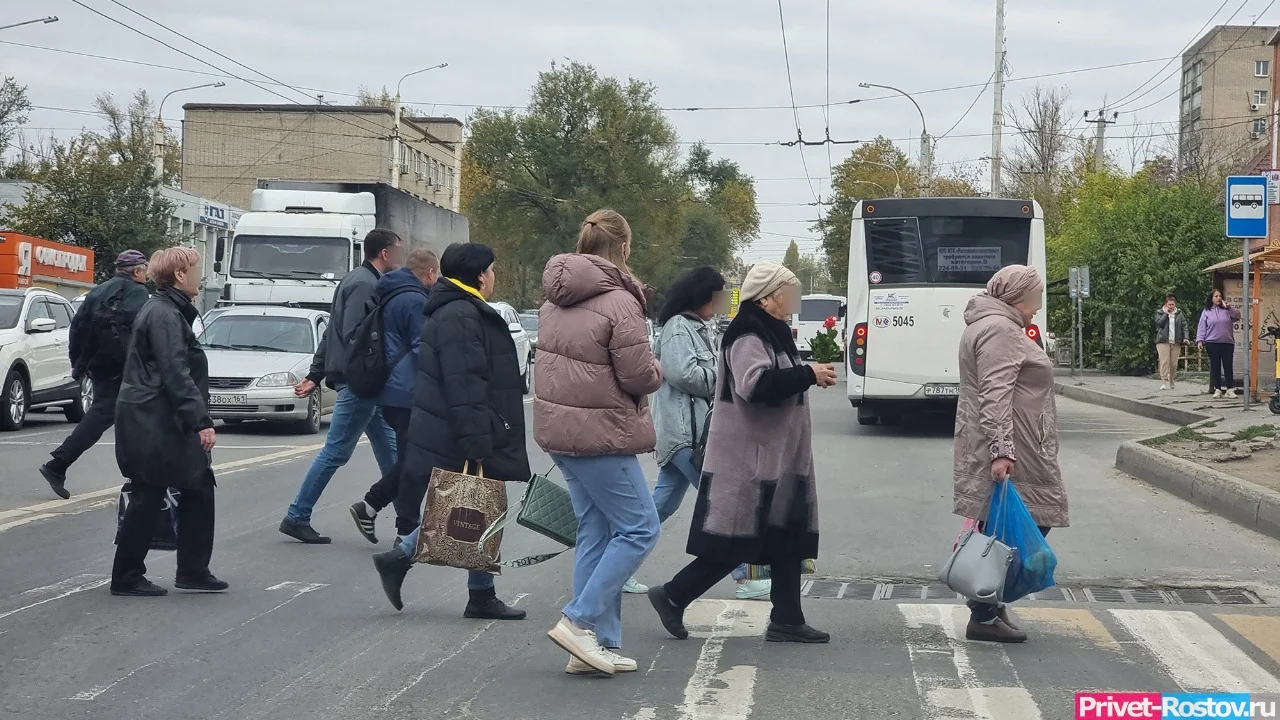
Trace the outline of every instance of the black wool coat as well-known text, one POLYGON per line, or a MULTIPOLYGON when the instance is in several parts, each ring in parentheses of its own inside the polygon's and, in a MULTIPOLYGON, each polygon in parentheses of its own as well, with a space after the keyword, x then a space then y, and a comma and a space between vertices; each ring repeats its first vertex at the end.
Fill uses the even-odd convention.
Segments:
POLYGON ((526 442, 523 381, 520 374, 517 349, 504 318, 486 302, 443 277, 434 285, 426 305, 413 390, 413 402, 403 471, 417 476, 412 480, 425 486, 434 467, 458 472, 468 460, 474 473, 476 462, 483 465, 484 476, 504 481, 529 481, 531 474, 526 442))
POLYGON ((208 412, 209 376, 207 359, 191 327, 198 312, 182 292, 172 287, 164 287, 143 306, 135 321, 116 407, 115 425, 117 462, 122 475, 135 483, 181 489, 198 489, 213 485, 210 455, 202 449, 198 435, 200 430, 214 427, 208 412))

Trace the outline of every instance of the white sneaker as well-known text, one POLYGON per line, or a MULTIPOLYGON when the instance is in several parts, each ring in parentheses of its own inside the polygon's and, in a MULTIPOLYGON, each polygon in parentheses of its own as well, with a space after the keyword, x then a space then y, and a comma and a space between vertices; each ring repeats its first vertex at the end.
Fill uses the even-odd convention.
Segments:
MULTIPOLYGON (((601 648, 601 652, 612 660, 615 673, 637 672, 638 668, 637 662, 633 659, 622 656, 607 648, 601 648)), ((572 675, 587 675, 598 674, 596 669, 571 655, 568 665, 564 668, 566 673, 572 675)))
POLYGON ((1163 381, 1159 389, 1162 391, 1166 391, 1170 389, 1171 389, 1169 384, 1167 383, 1163 383, 1163 381))
POLYGON ((1214 398, 1219 398, 1223 397, 1223 391, 1220 389, 1216 389, 1212 394, 1213 399, 1214 398))
POLYGON ((771 579, 760 579, 758 580, 748 580, 747 582, 738 584, 735 594, 737 599, 743 600, 760 599, 767 599, 771 593, 771 579))
POLYGON ((576 628, 567 617, 562 617, 560 621, 547 633, 548 637, 560 647, 582 663, 600 673, 612 675, 616 672, 613 659, 614 654, 601 647, 593 631, 576 628))
POLYGON ((647 594, 649 590, 649 587, 641 583, 633 577, 630 577, 623 587, 623 593, 636 594, 647 594))
POLYGON ((1234 388, 1227 391, 1227 396, 1233 398, 1238 398, 1241 396, 1241 392, 1234 388))

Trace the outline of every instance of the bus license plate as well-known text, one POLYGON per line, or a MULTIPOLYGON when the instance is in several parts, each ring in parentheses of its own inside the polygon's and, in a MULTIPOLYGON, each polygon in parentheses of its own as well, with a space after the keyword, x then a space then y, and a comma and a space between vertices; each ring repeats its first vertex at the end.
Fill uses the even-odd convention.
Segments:
POLYGON ((927 384, 924 388, 924 395, 927 397, 958 397, 960 393, 960 389, 959 385, 953 384, 927 384))
POLYGON ((218 394, 210 394, 209 404, 212 406, 220 406, 243 405, 249 404, 247 395, 241 394, 236 395, 218 394))

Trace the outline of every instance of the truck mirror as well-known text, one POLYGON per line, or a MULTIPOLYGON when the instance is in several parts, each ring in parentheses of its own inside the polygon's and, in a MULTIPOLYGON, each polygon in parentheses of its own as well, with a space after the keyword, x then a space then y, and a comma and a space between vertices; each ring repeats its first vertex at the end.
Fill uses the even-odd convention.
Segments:
POLYGON ((222 274, 222 263, 220 260, 216 260, 213 264, 213 269, 215 274, 222 274))
MULTIPOLYGON (((216 240, 215 249, 215 254, 214 258, 217 263, 219 263, 224 259, 226 240, 226 236, 218 236, 216 240)), ((214 271, 218 272, 220 271, 216 270, 214 271)))
POLYGON ((847 306, 841 305, 838 312, 838 317, 841 319, 845 318, 847 313, 847 306))

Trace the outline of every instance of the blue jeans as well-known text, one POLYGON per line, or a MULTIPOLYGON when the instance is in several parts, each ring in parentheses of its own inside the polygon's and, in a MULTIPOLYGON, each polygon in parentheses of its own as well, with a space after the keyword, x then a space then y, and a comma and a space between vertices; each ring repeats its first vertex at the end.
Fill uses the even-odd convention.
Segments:
MULTIPOLYGON (((660 522, 664 522, 678 510, 689 487, 698 488, 701 475, 692 464, 692 449, 687 447, 679 450, 672 456, 668 463, 660 468, 657 485, 652 493, 660 522)), ((744 564, 733 570, 732 576, 735 581, 746 580, 749 576, 748 565, 744 564)))
POLYGON ((578 521, 574 574, 574 598, 563 609, 563 614, 578 627, 595 630, 600 646, 620 649, 622 638, 622 587, 656 546, 660 530, 659 517, 638 459, 634 456, 575 457, 551 455, 565 478, 578 521))
MULTIPOLYGON (((495 587, 494 576, 488 572, 478 571, 468 571, 467 590, 487 590, 495 587)), ((411 558, 415 555, 420 529, 414 530, 411 534, 403 538, 398 548, 406 557, 411 558)))
POLYGON ((378 407, 377 398, 363 399, 356 396, 343 385, 338 391, 325 444, 308 471, 294 501, 287 510, 287 519, 301 523, 309 523, 313 509, 333 475, 350 460, 362 432, 367 436, 380 469, 384 475, 395 464, 397 450, 393 431, 384 420, 378 407))

